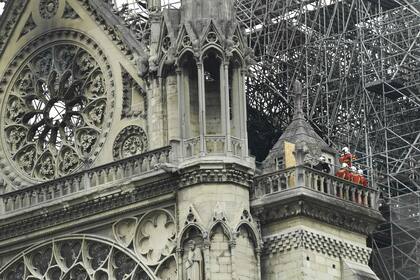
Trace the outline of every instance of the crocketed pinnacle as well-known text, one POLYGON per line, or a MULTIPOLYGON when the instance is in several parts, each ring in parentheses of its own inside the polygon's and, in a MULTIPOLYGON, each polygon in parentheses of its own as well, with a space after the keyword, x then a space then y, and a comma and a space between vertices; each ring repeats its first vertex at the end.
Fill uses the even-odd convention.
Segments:
POLYGON ((302 89, 302 85, 299 81, 295 81, 293 85, 294 101, 294 111, 293 120, 297 120, 300 119, 305 120, 303 110, 303 104, 302 89))
POLYGON ((305 144, 313 150, 319 150, 334 154, 335 150, 328 146, 328 145, 313 129, 310 124, 306 121, 303 110, 302 84, 297 80, 293 85, 292 91, 294 95, 294 112, 292 121, 284 131, 283 133, 271 150, 266 158, 263 162, 263 168, 264 172, 271 172, 275 170, 275 159, 284 156, 284 143, 287 142, 295 144, 299 142, 305 144))

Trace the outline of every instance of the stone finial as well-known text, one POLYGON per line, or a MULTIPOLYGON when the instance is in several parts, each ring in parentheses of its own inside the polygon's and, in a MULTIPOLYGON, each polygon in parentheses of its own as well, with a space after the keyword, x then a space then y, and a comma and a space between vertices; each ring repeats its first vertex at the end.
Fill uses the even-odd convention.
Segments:
POLYGON ((300 119, 304 119, 303 106, 302 87, 302 83, 296 80, 293 85, 294 101, 294 113, 293 120, 300 119))

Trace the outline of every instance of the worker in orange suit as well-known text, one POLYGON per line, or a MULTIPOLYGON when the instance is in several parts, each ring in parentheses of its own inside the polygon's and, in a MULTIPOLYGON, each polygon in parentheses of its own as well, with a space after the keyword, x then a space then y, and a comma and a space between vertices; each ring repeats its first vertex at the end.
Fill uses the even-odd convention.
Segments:
POLYGON ((360 169, 359 168, 358 173, 360 177, 360 183, 363 187, 367 187, 368 185, 368 181, 364 175, 364 173, 362 169, 360 169))
POLYGON ((362 185, 362 176, 359 171, 361 171, 359 170, 361 169, 357 170, 353 165, 352 170, 353 168, 354 167, 352 178, 352 182, 359 185, 362 185))
POLYGON ((355 160, 355 157, 351 154, 349 148, 347 147, 343 147, 345 148, 342 148, 341 156, 339 158, 339 162, 342 163, 346 163, 351 169, 352 165, 352 161, 355 160))
POLYGON ((343 178, 341 179, 346 179, 348 176, 349 170, 348 172, 348 167, 347 163, 343 163, 342 162, 341 167, 336 173, 336 177, 343 178))
POLYGON ((348 172, 346 177, 344 178, 349 181, 353 181, 354 174, 355 176, 357 173, 357 168, 353 166, 352 165, 349 169, 351 170, 348 172))

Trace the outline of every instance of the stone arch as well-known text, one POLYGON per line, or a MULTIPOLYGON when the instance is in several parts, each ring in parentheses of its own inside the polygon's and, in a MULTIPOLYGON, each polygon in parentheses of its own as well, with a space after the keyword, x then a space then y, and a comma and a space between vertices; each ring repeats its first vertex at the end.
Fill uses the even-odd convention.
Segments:
MULTIPOLYGON (((196 58, 191 51, 184 51, 178 60, 179 70, 180 68, 179 78, 181 82, 178 86, 180 91, 183 95, 184 104, 183 104, 185 116, 185 120, 187 124, 185 133, 186 138, 191 138, 199 136, 200 127, 199 126, 199 78, 196 58)), ((197 147, 194 146, 190 147, 186 147, 191 149, 190 155, 197 153, 197 147)))
POLYGON ((246 221, 241 221, 237 226, 235 229, 235 233, 238 235, 241 229, 241 228, 245 228, 250 234, 253 242, 256 249, 259 250, 261 249, 261 244, 258 232, 254 225, 246 221))
POLYGON ((231 231, 229 227, 225 222, 221 220, 218 220, 216 221, 210 225, 209 236, 210 239, 215 232, 217 228, 217 227, 221 227, 224 233, 227 237, 229 241, 229 242, 233 241, 233 236, 231 231))
POLYGON ((219 45, 215 44, 208 44, 201 52, 200 61, 204 63, 203 59, 209 52, 213 51, 219 54, 221 59, 222 64, 225 59, 224 51, 223 50, 219 45))
POLYGON ((245 64, 246 65, 245 61, 242 54, 239 50, 235 48, 235 49, 232 50, 232 55, 230 56, 230 60, 232 63, 232 59, 238 58, 240 61, 241 68, 242 66, 243 68, 245 64))
POLYGON ((234 253, 235 257, 233 263, 234 269, 239 279, 259 279, 259 263, 260 261, 259 256, 260 248, 258 240, 253 229, 247 222, 240 224, 237 228, 235 241, 234 253))
MULTIPOLYGON (((187 279, 187 269, 184 267, 187 262, 188 258, 189 250, 191 250, 191 244, 193 241, 194 247, 199 248, 195 252, 195 254, 199 254, 201 259, 204 260, 205 258, 206 244, 208 243, 207 238, 208 237, 205 231, 203 231, 201 227, 195 224, 188 224, 183 230, 180 235, 179 242, 180 242, 179 249, 179 256, 178 254, 179 260, 178 267, 181 279, 187 279)), ((201 276, 204 277, 204 271, 208 265, 203 260, 200 265, 201 267, 201 276)))
MULTIPOLYGON (((224 102, 223 102, 226 90, 224 81, 225 79, 225 74, 224 67, 225 57, 222 51, 217 46, 210 46, 209 48, 205 48, 201 57, 202 65, 202 71, 203 90, 205 119, 205 128, 204 135, 222 135, 224 132, 224 114, 225 109, 223 106, 224 102)), ((218 146, 214 147, 217 143, 211 143, 208 148, 208 152, 222 152, 224 149, 218 146)))
POLYGON ((209 263, 211 279, 231 279, 232 277, 233 268, 232 263, 233 263, 232 256, 232 241, 228 235, 224 227, 224 223, 218 222, 213 225, 210 236, 209 263))
POLYGON ((203 239, 203 241, 208 239, 207 233, 205 229, 201 226, 195 223, 191 223, 187 225, 180 231, 178 241, 178 248, 182 248, 183 244, 189 237, 190 231, 196 231, 197 234, 198 232, 203 239))
POLYGON ((182 63, 186 56, 191 55, 193 57, 194 57, 194 53, 192 49, 193 48, 186 48, 182 50, 178 55, 176 61, 176 65, 181 66, 182 63))
POLYGON ((43 279, 46 277, 59 280, 74 279, 78 275, 84 279, 98 279, 99 276, 106 274, 109 279, 114 279, 118 280, 127 279, 133 280, 138 279, 148 279, 152 280, 156 279, 152 270, 148 267, 131 251, 107 239, 90 235, 81 235, 70 235, 52 239, 26 249, 15 257, 8 263, 0 269, 0 279, 7 278, 10 274, 14 277, 10 279, 25 279, 30 276, 34 279, 43 279))

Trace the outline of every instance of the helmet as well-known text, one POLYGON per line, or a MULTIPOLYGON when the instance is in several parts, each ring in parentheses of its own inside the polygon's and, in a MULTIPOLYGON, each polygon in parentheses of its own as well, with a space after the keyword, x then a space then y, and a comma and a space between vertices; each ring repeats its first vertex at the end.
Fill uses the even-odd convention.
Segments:
POLYGON ((362 169, 360 169, 357 171, 359 173, 357 174, 364 175, 364 173, 362 169))
POLYGON ((356 172, 357 170, 358 169, 354 166, 352 166, 351 169, 352 172, 356 172))
POLYGON ((343 147, 342 150, 343 153, 349 153, 350 151, 348 147, 343 147))
POLYGON ((348 164, 346 163, 342 163, 342 167, 341 165, 342 168, 347 168, 348 166, 348 164))

